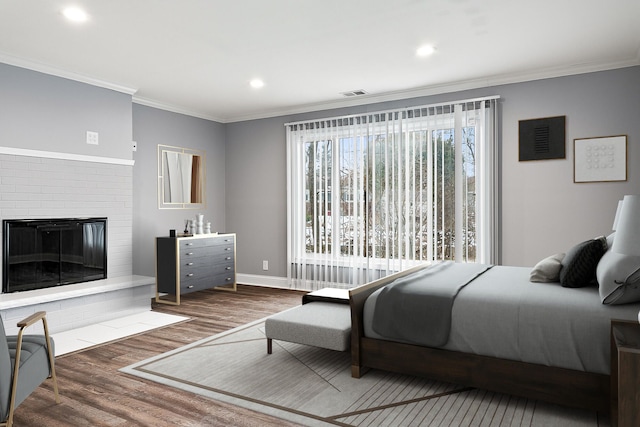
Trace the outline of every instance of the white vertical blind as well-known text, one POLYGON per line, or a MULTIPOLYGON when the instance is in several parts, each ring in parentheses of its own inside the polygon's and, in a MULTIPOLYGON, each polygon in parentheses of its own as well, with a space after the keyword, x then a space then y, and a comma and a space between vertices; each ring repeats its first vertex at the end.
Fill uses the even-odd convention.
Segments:
POLYGON ((498 97, 480 99, 287 124, 288 246, 288 277, 293 288, 316 289, 327 286, 349 288, 403 269, 419 262, 449 259, 462 262, 496 262, 496 191, 497 187, 496 160, 496 105, 498 97))

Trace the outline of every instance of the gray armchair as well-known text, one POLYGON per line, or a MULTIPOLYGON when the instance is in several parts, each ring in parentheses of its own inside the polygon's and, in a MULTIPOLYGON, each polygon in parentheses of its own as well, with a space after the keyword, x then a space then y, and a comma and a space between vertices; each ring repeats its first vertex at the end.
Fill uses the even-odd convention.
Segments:
POLYGON ((52 379, 56 403, 60 403, 54 364, 54 344, 49 335, 45 312, 38 312, 16 324, 20 329, 17 336, 6 336, 3 323, 0 317, 0 426, 12 427, 14 411, 17 406, 48 378, 52 379), (24 329, 40 320, 42 320, 44 329, 44 335, 23 335, 24 329))

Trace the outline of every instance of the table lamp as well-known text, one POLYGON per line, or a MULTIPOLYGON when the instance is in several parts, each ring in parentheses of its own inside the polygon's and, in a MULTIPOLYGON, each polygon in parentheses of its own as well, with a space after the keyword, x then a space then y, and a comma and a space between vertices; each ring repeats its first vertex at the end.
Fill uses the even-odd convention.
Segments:
POLYGON ((623 200, 620 200, 618 203, 614 221, 612 229, 614 231, 616 231, 620 216, 622 210, 623 200))
POLYGON ((622 304, 640 301, 640 195, 626 195, 614 221, 615 235, 611 249, 605 253, 598 264, 597 275, 601 300, 605 304, 622 304))

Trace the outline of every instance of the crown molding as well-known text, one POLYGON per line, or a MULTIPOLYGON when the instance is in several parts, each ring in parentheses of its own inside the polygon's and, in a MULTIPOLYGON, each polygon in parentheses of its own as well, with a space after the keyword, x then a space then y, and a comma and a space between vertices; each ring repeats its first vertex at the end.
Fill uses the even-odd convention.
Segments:
POLYGON ((91 77, 57 68, 46 64, 10 55, 4 53, 0 53, 0 62, 10 65, 35 71, 50 75, 88 84, 94 86, 112 90, 126 94, 132 95, 138 91, 136 89, 114 83, 97 79, 91 77))
POLYGON ((132 102, 136 104, 142 105, 167 111, 203 119, 223 123, 229 122, 222 118, 213 116, 209 114, 188 109, 177 105, 165 103, 158 101, 134 95, 132 98, 132 102))
POLYGON ((215 116, 205 111, 197 111, 182 106, 135 95, 137 89, 131 88, 63 70, 40 63, 0 53, 0 62, 45 73, 112 90, 132 95, 132 102, 138 104, 189 116, 222 123, 231 123, 307 113, 325 110, 358 106, 428 96, 438 95, 467 90, 568 76, 631 67, 640 65, 640 49, 635 58, 619 61, 577 64, 566 67, 554 67, 528 72, 504 74, 443 84, 439 84, 379 94, 372 94, 360 96, 356 98, 333 100, 294 106, 289 108, 259 111, 243 115, 224 117, 215 116))

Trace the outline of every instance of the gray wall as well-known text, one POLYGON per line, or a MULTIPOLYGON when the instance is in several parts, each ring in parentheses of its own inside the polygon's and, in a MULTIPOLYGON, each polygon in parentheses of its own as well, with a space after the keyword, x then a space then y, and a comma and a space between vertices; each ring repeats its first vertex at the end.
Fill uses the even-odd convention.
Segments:
POLYGON ((249 121, 241 123, 227 124, 227 165, 226 174, 227 190, 226 207, 227 229, 237 232, 237 253, 236 268, 239 273, 286 277, 286 225, 287 221, 286 202, 286 152, 284 118, 249 121), (269 271, 262 271, 262 260, 269 261, 269 271))
MULTIPOLYGON (((116 92, 0 63, 0 146, 47 152, 75 154, 131 161, 131 95, 116 92), (99 145, 86 145, 86 130, 99 132, 99 145)), ((129 276, 132 272, 132 181, 133 167, 129 164, 115 164, 51 158, 46 154, 40 157, 5 154, 0 156, 0 219, 70 217, 108 217, 108 277, 129 276)))
POLYGON ((226 206, 227 228, 238 232, 238 273, 286 277, 286 192, 285 123, 298 120, 466 99, 491 95, 501 95, 502 134, 501 138, 502 264, 530 266, 548 255, 564 251, 582 240, 610 233, 617 202, 625 194, 637 194, 640 190, 640 119, 640 66, 624 69, 522 83, 343 109, 227 124, 227 193, 226 206), (573 139, 615 135, 628 134, 628 178, 627 182, 573 184, 573 139), (518 120, 566 115, 566 159, 530 162, 518 162, 518 120), (262 260, 269 260, 270 271, 262 271, 262 260))
POLYGON ((504 264, 519 265, 532 265, 545 256, 564 251, 574 244, 586 239, 611 233, 618 200, 625 194, 640 194, 640 67, 603 72, 498 87, 495 92, 503 95, 503 142, 502 180, 503 228, 502 247, 504 264), (573 183, 573 153, 574 139, 627 134, 627 182, 573 183), (530 162, 518 162, 518 120, 566 114, 566 159, 530 162))
POLYGON ((543 80, 349 108, 228 124, 222 124, 134 104, 128 95, 0 63, 0 146, 136 160, 133 169, 133 273, 154 275, 154 237, 167 234, 170 228, 182 229, 185 220, 200 212, 192 210, 157 210, 157 144, 163 144, 205 150, 207 154, 207 206, 203 213, 215 230, 236 232, 238 237, 237 273, 278 277, 286 277, 286 152, 284 123, 298 120, 495 95, 501 95, 502 125, 502 262, 511 265, 532 265, 544 256, 563 251, 579 241, 610 232, 617 201, 625 194, 640 193, 640 177, 637 169, 640 164, 640 67, 543 80), (628 134, 628 182, 573 184, 573 138, 628 134), (518 163, 518 120, 566 114, 567 120, 567 159, 518 163), (84 136, 87 130, 100 132, 100 146, 86 145, 84 136), (131 139, 138 142, 138 152, 131 152, 131 139), (262 271, 262 260, 269 260, 269 271, 262 271))
POLYGON ((132 159, 131 139, 132 131, 132 99, 130 95, 0 63, 0 146, 125 159, 132 159), (90 145, 86 143, 86 131, 99 132, 99 145, 90 145))
POLYGON ((213 231, 225 231, 225 168, 225 129, 223 124, 135 104, 133 104, 133 135, 137 145, 137 150, 134 154, 133 199, 134 203, 133 232, 133 257, 134 273, 142 275, 155 276, 155 236, 168 236, 170 228, 180 232, 184 229, 185 219, 194 219, 197 213, 203 213, 205 221, 211 222, 213 231), (157 164, 157 144, 176 146, 206 151, 206 209, 158 209, 157 188, 158 171, 157 164))

